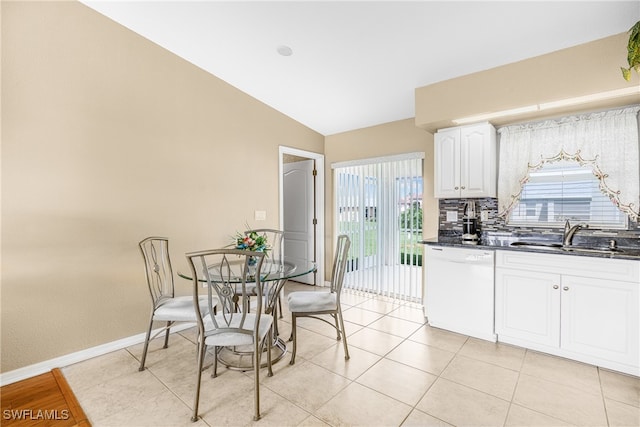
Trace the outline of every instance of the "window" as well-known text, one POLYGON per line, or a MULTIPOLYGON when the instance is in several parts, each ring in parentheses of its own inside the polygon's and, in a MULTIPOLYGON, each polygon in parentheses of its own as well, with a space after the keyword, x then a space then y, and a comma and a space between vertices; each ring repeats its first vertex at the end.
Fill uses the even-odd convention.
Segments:
MULTIPOLYGON (((522 186, 532 172, 542 172, 542 166, 545 171, 559 161, 572 161, 584 166, 591 167, 596 178, 589 178, 594 185, 592 190, 582 194, 589 201, 575 202, 584 205, 588 204, 590 214, 600 197, 598 187, 614 205, 632 221, 637 221, 640 216, 639 196, 640 186, 638 115, 640 104, 620 109, 568 116, 550 120, 505 126, 498 129, 500 146, 498 196, 499 215, 511 222, 512 212, 522 196, 522 186)), ((624 219, 616 214, 615 218, 606 216, 609 205, 603 201, 600 205, 603 210, 599 218, 595 215, 589 217, 593 225, 603 220, 607 226, 612 220, 614 228, 620 228, 624 219)), ((531 218, 534 224, 540 223, 536 218, 536 204, 531 200, 528 207, 520 208, 521 212, 512 218, 517 222, 526 223, 531 218), (529 209, 528 215, 523 209, 529 209)), ((555 221, 558 221, 557 197, 565 200, 564 194, 572 191, 556 191, 559 184, 549 186, 556 192, 548 194, 554 203, 555 221)), ((571 180, 568 173, 562 180, 549 176, 541 182, 565 182, 560 187, 565 188, 571 180)), ((550 202, 545 204, 541 201, 537 211, 551 208, 550 202)), ((547 198, 547 194, 538 192, 533 198, 547 198)), ((532 187, 542 184, 535 182, 539 176, 529 182, 532 187)), ((575 181, 584 180, 578 175, 573 177, 575 181)), ((567 194, 567 206, 571 197, 567 194)), ((552 218, 546 224, 554 224, 552 218)), ((563 214, 571 217, 571 212, 563 214)), ((574 194, 574 199, 580 198, 574 194)))
POLYGON ((577 162, 564 160, 545 163, 543 167, 535 171, 530 171, 528 181, 523 185, 519 203, 514 207, 509 218, 509 225, 519 225, 549 227, 562 227, 567 219, 574 223, 585 223, 594 228, 618 229, 627 227, 627 218, 600 189, 600 181, 594 174, 591 165, 581 165, 577 162))

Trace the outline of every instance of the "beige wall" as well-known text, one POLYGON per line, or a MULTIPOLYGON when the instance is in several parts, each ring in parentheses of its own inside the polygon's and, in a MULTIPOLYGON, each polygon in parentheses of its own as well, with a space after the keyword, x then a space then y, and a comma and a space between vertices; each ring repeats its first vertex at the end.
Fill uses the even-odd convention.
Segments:
MULTIPOLYGON (((137 242, 150 234, 170 237, 174 270, 185 269, 184 252, 228 245, 232 233, 249 225, 278 226, 278 145, 322 153, 324 137, 281 114, 77 2, 2 2, 2 368, 4 372, 143 332, 147 323, 149 303, 137 242), (267 222, 253 222, 254 209, 267 210, 267 222)), ((190 293, 190 282, 177 278, 176 285, 180 293, 190 293)))
POLYGON ((438 207, 437 200, 433 198, 433 135, 421 129, 416 127, 413 119, 408 119, 333 135, 325 137, 325 162, 326 167, 325 208, 326 227, 325 246, 329 249, 333 244, 333 222, 334 218, 333 201, 333 174, 331 168, 332 163, 350 160, 357 160, 411 152, 424 152, 425 156, 423 173, 424 179, 424 209, 423 234, 426 238, 436 236, 438 224, 438 207))
MULTIPOLYGON (((452 119, 521 107, 613 90, 636 87, 640 84, 638 74, 634 72, 630 82, 623 80, 620 67, 627 65, 627 50, 628 32, 617 35, 484 71, 452 79, 416 89, 416 125, 431 132, 439 128, 453 126, 452 119)), ((624 105, 640 102, 640 95, 635 94, 624 98, 589 103, 582 105, 493 120, 492 124, 497 125, 565 114, 624 105)))

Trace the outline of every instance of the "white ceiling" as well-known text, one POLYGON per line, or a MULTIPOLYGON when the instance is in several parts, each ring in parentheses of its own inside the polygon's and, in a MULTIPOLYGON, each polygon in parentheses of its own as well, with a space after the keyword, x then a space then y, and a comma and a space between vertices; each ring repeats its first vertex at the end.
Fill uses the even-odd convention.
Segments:
MULTIPOLYGON (((83 3, 323 135, 331 134, 414 117, 414 89, 447 79, 487 69, 628 31, 640 18, 640 1, 498 1, 409 1, 253 1, 118 1, 82 1, 83 3), (287 57, 277 54, 277 48, 282 45, 290 46, 294 54, 287 57)), ((580 74, 580 64, 576 64, 575 72, 580 74)))

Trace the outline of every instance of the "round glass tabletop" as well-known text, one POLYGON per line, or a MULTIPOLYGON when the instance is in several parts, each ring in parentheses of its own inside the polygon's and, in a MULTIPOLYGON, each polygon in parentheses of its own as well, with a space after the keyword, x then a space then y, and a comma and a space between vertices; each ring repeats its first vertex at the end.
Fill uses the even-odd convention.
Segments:
MULTIPOLYGON (((267 258, 263 262, 261 270, 261 281, 275 281, 294 278, 316 271, 316 265, 314 262, 289 258, 285 257, 281 263, 267 258)), ((243 262, 239 261, 236 263, 231 263, 231 268, 237 268, 238 273, 234 275, 240 283, 241 270, 243 267, 243 262)), ((189 280, 193 279, 190 271, 186 272, 177 271, 178 276, 189 280)), ((210 274, 215 274, 216 265, 210 268, 210 274)), ((197 279, 206 283, 206 278, 202 277, 197 279)))

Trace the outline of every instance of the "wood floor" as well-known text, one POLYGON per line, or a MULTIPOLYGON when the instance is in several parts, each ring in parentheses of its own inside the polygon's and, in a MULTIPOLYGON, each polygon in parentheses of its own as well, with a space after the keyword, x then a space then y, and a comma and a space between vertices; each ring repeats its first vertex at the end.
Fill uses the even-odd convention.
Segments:
POLYGON ((0 423, 3 427, 44 427, 48 426, 61 427, 90 427, 91 425, 64 377, 59 369, 55 369, 47 373, 1 387, 0 392, 0 397, 2 416, 0 423))

